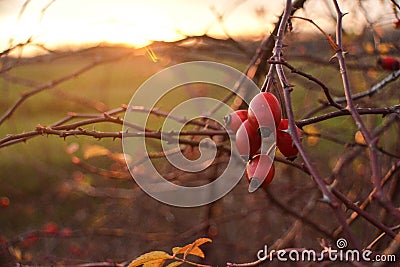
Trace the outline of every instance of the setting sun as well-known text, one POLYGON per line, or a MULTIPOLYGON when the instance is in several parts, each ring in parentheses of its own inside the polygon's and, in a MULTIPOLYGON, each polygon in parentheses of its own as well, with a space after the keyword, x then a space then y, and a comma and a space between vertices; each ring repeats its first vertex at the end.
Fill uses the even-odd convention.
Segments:
MULTIPOLYGON (((126 0, 112 1, 93 1, 59 0, 57 1, 4 1, 0 2, 0 22, 3 26, 3 30, 0 34, 0 48, 4 50, 10 46, 26 42, 31 36, 33 43, 43 44, 51 49, 74 45, 107 43, 112 44, 123 44, 138 47, 142 47, 154 41, 172 41, 181 39, 188 35, 201 35, 206 34, 227 37, 227 34, 235 36, 242 35, 262 36, 271 26, 272 21, 255 15, 255 9, 262 1, 250 1, 246 3, 226 1, 184 1, 180 0, 168 1, 130 1, 126 0), (218 22, 220 14, 224 16, 223 22, 218 22)), ((273 19, 279 6, 274 4, 267 12, 273 19)))

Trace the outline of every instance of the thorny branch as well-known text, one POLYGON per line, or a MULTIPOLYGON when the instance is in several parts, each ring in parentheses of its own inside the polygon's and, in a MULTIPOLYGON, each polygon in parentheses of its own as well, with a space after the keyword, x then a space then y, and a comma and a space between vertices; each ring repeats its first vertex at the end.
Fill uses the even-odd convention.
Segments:
POLYGON ((374 195, 382 206, 383 206, 396 217, 400 218, 400 211, 396 209, 386 200, 381 187, 381 178, 380 165, 376 146, 377 140, 372 137, 360 115, 357 111, 353 100, 351 91, 349 78, 346 65, 344 56, 342 30, 342 21, 345 14, 341 10, 337 1, 335 0, 333 1, 337 15, 336 41, 338 46, 338 49, 336 53, 336 56, 339 62, 340 67, 340 71, 342 78, 344 91, 347 104, 347 108, 351 114, 357 126, 360 130, 363 135, 365 140, 369 147, 370 155, 370 163, 372 175, 371 180, 373 181, 376 191, 374 195))

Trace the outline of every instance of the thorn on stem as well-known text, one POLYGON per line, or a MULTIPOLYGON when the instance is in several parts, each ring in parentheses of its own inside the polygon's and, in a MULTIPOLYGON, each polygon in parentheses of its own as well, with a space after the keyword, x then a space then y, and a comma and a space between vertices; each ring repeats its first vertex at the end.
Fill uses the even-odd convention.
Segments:
POLYGON ((321 201, 328 204, 331 204, 331 201, 329 197, 325 194, 324 193, 322 200, 321 201))

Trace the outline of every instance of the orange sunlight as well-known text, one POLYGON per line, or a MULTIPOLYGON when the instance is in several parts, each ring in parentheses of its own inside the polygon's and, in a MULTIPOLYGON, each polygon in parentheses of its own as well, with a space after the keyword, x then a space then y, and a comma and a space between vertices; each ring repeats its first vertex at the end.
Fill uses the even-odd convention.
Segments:
MULTIPOLYGON (((206 33, 215 36, 226 36, 224 30, 228 30, 230 34, 234 36, 246 33, 260 36, 261 32, 268 28, 266 21, 262 21, 254 15, 254 2, 252 5, 238 4, 231 1, 193 1, 173 0, 169 1, 151 0, 146 1, 132 0, 102 1, 87 0, 26 1, 20 0, 16 1, 0 1, 0 24, 4 30, 0 33, 0 49, 4 50, 19 43, 25 43, 31 36, 33 44, 42 44, 51 49, 56 49, 76 46, 106 43, 111 44, 122 44, 137 47, 148 45, 152 41, 173 41, 183 38, 187 35, 201 35, 206 33), (230 9, 224 21, 223 27, 218 21, 216 11, 222 13, 230 9), (24 3, 28 3, 24 8, 24 3)), ((38 48, 33 46, 25 46, 24 55, 39 52, 38 48)))
MULTIPOLYGON (((153 41, 172 41, 184 38, 187 35, 200 35, 205 34, 225 38, 229 35, 234 37, 247 35, 259 37, 270 32, 282 8, 283 1, 270 1, 267 6, 264 0, 233 1, 229 0, 216 1, 212 0, 171 0, 167 1, 159 0, 118 0, 114 1, 96 0, 43 0, 39 1, 13 0, 0 1, 0 23, 2 30, 0 34, 0 52, 20 43, 25 43, 31 36, 32 44, 40 44, 49 49, 59 49, 100 44, 121 44, 136 47, 142 47, 149 44, 153 41), (218 17, 224 13, 223 23, 218 22, 218 17)), ((332 24, 327 15, 321 13, 321 3, 317 1, 314 6, 307 8, 308 14, 316 20, 320 26, 325 27, 332 24)), ((32 55, 46 51, 33 45, 23 47, 23 55, 32 55)), ((307 24, 305 28, 301 26, 296 28, 302 30, 313 29, 307 24)))

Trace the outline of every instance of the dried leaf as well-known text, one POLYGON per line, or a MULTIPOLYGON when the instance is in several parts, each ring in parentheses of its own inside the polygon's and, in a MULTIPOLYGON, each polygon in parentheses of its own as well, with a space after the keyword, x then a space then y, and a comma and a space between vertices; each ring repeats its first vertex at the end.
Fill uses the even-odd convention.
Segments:
POLYGON ((84 158, 87 159, 94 157, 102 156, 107 155, 110 153, 111 153, 108 149, 102 146, 96 145, 91 145, 87 147, 84 152, 84 158))
POLYGON ((203 258, 205 257, 204 252, 198 247, 193 247, 193 244, 190 244, 183 247, 176 247, 172 250, 174 254, 174 255, 183 254, 188 255, 188 254, 197 256, 203 258))
POLYGON ((109 157, 113 160, 121 164, 125 164, 126 163, 125 158, 126 158, 128 163, 130 163, 132 160, 131 156, 127 154, 121 153, 111 153, 113 154, 109 154, 109 157))
POLYGON ((198 239, 194 242, 195 246, 201 246, 203 244, 208 242, 212 242, 213 241, 209 238, 200 238, 198 239))
POLYGON ((144 263, 143 266, 144 267, 162 267, 164 264, 166 260, 164 259, 162 260, 156 260, 144 263))
POLYGON ((165 267, 176 267, 181 265, 182 264, 184 263, 179 261, 176 261, 172 262, 165 267))
MULTIPOLYGON (((160 264, 159 260, 160 261, 163 261, 162 264, 168 259, 172 259, 172 256, 167 253, 163 251, 151 251, 153 252, 146 253, 140 256, 131 262, 128 266, 129 267, 134 267, 146 264, 146 263, 151 264, 160 264), (159 262, 157 263, 151 263, 153 262, 159 262)), ((163 266, 161 265, 150 265, 153 266, 163 266)))
POLYGON ((204 252, 198 247, 201 245, 208 242, 212 242, 212 240, 208 238, 200 238, 195 241, 194 242, 183 247, 176 247, 172 250, 174 255, 183 254, 185 259, 187 255, 194 255, 203 258, 205 257, 204 252))
POLYGON ((306 133, 310 134, 311 135, 307 136, 307 140, 306 140, 308 145, 311 146, 315 146, 319 143, 320 137, 318 136, 320 133, 318 128, 313 125, 309 125, 302 128, 304 129, 306 133))
POLYGON ((355 134, 355 139, 356 143, 364 145, 366 144, 366 142, 363 135, 360 131, 357 131, 355 134))
POLYGON ((364 43, 364 49, 366 53, 370 54, 374 53, 374 45, 370 42, 366 42, 368 43, 364 43))
POLYGON ((389 52, 390 52, 390 50, 394 47, 393 44, 389 43, 381 43, 380 45, 379 43, 378 49, 381 54, 385 54, 389 52))

